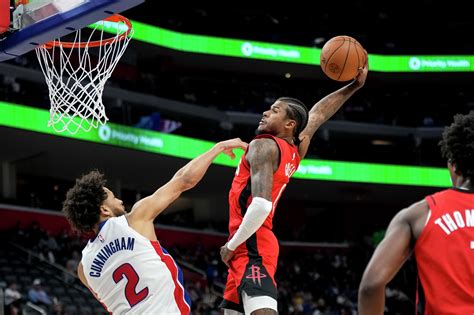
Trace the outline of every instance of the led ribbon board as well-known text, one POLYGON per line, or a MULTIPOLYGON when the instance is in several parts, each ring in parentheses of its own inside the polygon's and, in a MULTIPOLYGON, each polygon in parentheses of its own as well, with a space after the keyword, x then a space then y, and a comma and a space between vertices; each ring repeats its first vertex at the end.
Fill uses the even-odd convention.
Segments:
MULTIPOLYGON (((0 101, 0 126, 3 126, 57 136, 70 138, 97 143, 187 159, 191 159, 201 154, 213 146, 214 142, 163 133, 110 123, 88 132, 80 131, 74 135, 66 133, 57 133, 45 123, 49 120, 49 111, 0 101)), ((445 168, 423 167, 351 162, 316 160, 308 159, 302 161, 298 169, 292 177, 305 180, 322 180, 367 183, 405 185, 437 187, 447 187, 451 185, 448 172, 445 168)), ((215 164, 231 167, 236 167, 243 152, 237 149, 237 158, 233 161, 227 156, 222 154, 215 160, 215 164)))
MULTIPOLYGON (((135 21, 131 21, 135 31, 134 39, 155 45, 175 50, 186 52, 251 59, 312 65, 320 65, 320 55, 321 49, 308 47, 242 40, 189 34, 169 30, 135 21)), ((418 55, 414 56, 402 55, 391 56, 387 55, 369 54, 369 67, 371 71, 387 72, 474 72, 474 55, 437 56, 431 55, 418 55)), ((116 33, 112 28, 111 32, 116 33)))

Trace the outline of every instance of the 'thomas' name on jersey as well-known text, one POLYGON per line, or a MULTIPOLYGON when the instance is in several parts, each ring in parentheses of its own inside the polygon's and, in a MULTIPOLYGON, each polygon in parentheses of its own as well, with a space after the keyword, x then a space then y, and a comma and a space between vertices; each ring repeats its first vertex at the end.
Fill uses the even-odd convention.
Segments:
POLYGON ((85 276, 89 286, 100 302, 113 314, 190 314, 190 301, 184 289, 182 272, 169 254, 160 246, 159 242, 149 240, 128 226, 126 216, 120 216, 101 223, 99 232, 95 239, 90 241, 84 249, 82 261, 85 276))
POLYGON ((417 240, 415 246, 415 253, 419 275, 426 296, 425 314, 474 314, 474 208, 474 193, 453 189, 448 189, 426 197, 430 212, 426 225, 417 240))
POLYGON ((438 225, 447 235, 449 235, 459 229, 470 228, 474 228, 474 206, 473 209, 468 209, 452 211, 451 213, 446 213, 434 219, 434 224, 438 225))

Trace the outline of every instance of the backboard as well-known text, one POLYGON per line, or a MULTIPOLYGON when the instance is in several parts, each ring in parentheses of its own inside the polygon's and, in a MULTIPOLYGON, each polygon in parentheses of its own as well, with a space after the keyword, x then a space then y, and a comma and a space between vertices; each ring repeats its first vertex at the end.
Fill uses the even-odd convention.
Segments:
MULTIPOLYGON (((40 45, 71 33, 88 25, 104 19, 112 14, 121 12, 138 5, 144 2, 144 0, 15 0, 15 7, 9 19, 10 23, 10 27, 8 31, 4 31, 0 39, 0 62, 22 55, 34 49, 40 45)), ((5 16, 5 5, 0 6, 1 14, 3 17, 3 25, 7 19, 5 16)), ((0 0, 1 3, 5 4, 5 0, 0 0)))

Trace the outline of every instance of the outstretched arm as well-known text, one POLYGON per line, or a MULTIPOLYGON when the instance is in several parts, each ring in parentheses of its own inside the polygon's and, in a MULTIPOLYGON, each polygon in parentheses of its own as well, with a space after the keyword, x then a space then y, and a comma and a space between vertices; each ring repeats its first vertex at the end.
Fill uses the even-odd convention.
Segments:
POLYGON ((422 201, 411 206, 399 212, 392 220, 388 228, 383 241, 379 244, 365 270, 362 279, 359 289, 358 302, 359 315, 383 314, 385 302, 385 290, 386 286, 394 277, 409 256, 415 240, 424 225, 429 209, 426 202, 422 201))
POLYGON ((181 193, 194 187, 202 178, 213 161, 220 153, 225 153, 234 159, 235 156, 232 150, 237 148, 246 149, 248 144, 237 138, 220 142, 213 146, 210 150, 195 158, 178 171, 170 181, 161 187, 153 194, 137 202, 132 209, 131 213, 127 217, 129 223, 134 222, 153 221, 159 214, 181 195, 181 193))
POLYGON ((309 112, 308 124, 304 130, 300 134, 301 143, 299 146, 299 153, 302 159, 306 155, 311 139, 318 128, 335 114, 339 109, 353 94, 365 84, 368 72, 368 65, 366 64, 363 69, 359 70, 359 74, 352 82, 338 90, 326 96, 314 105, 309 112))
POLYGON ((241 224, 236 232, 226 245, 221 247, 221 257, 224 263, 228 264, 228 261, 232 258, 234 250, 256 232, 265 221, 272 209, 272 196, 271 196, 273 181, 273 172, 278 168, 279 154, 279 150, 275 141, 271 139, 264 138, 252 141, 249 147, 246 157, 251 169, 251 178, 252 202, 247 208, 241 224))

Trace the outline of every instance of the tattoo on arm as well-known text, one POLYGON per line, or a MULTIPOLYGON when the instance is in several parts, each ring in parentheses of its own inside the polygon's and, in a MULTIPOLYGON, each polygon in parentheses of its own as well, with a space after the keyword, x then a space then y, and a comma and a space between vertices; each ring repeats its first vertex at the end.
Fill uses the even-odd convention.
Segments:
POLYGON ((277 145, 273 139, 257 139, 250 144, 250 147, 246 157, 251 167, 251 174, 252 196, 255 197, 261 197, 271 201, 271 195, 273 180, 273 173, 278 168, 279 152, 277 145))
POLYGON ((346 86, 326 96, 314 105, 309 112, 309 118, 307 126, 303 131, 302 134, 307 135, 311 138, 319 127, 336 113, 345 102, 351 97, 355 90, 349 88, 349 86, 346 86))

